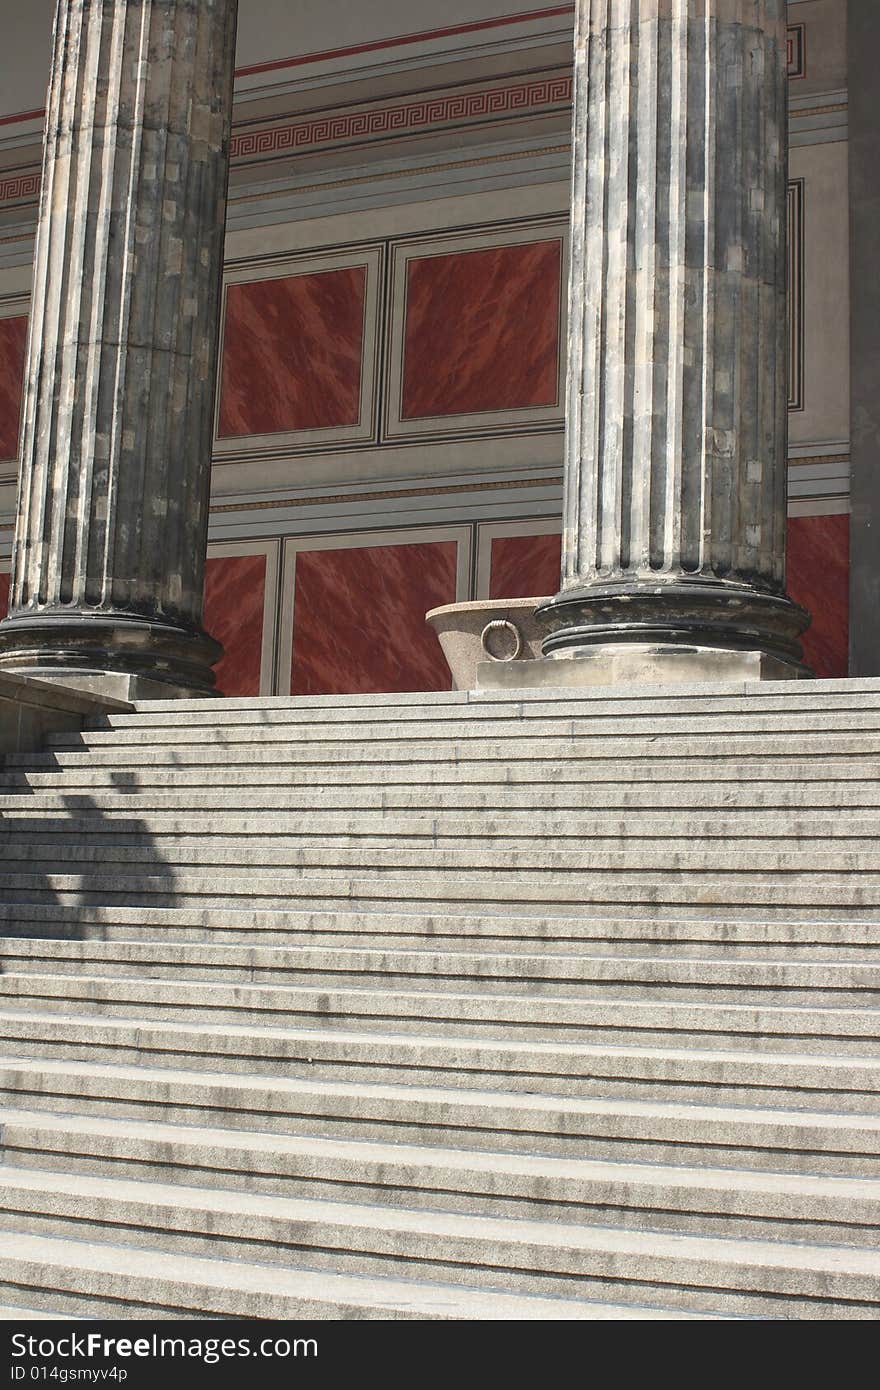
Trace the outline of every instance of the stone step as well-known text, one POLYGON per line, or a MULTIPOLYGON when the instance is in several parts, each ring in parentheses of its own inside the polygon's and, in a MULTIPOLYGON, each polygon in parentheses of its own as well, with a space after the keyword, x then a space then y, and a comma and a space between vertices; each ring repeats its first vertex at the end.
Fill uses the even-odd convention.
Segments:
POLYGON ((744 807, 726 808, 724 816, 683 815, 681 809, 670 807, 664 812, 634 812, 615 819, 606 812, 581 811, 562 816, 537 810, 529 817, 518 812, 416 815, 366 810, 355 816, 346 808, 287 818, 271 807, 230 815, 205 807, 187 812, 142 808, 138 801, 137 810, 114 803, 60 816, 24 804, 11 814, 0 813, 0 840, 11 848, 20 841, 61 844, 186 843, 212 836, 228 841, 268 848, 278 845, 306 847, 312 841, 353 846, 468 847, 477 842, 504 848, 533 844, 543 849, 567 849, 586 841, 596 850, 629 850, 644 840, 650 846, 669 845, 674 852, 701 842, 725 843, 738 852, 748 848, 810 852, 826 847, 833 852, 858 852, 872 848, 880 838, 880 817, 869 810, 782 814, 779 809, 763 812, 744 807))
POLYGON ((13 1233, 22 1220, 28 1232, 47 1239, 84 1238, 193 1257, 234 1258, 337 1273, 430 1280, 528 1295, 600 1300, 624 1296, 667 1303, 679 1309, 712 1312, 718 1304, 742 1315, 767 1312, 801 1316, 868 1318, 880 1310, 880 1256, 876 1252, 829 1245, 809 1249, 791 1242, 646 1231, 442 1211, 412 1211, 301 1197, 273 1197, 119 1180, 101 1182, 74 1174, 59 1184, 55 1175, 24 1171, 0 1180, 0 1226, 13 1233), (705 1288, 695 1289, 697 1269, 705 1288))
POLYGON ((56 1187, 63 1162, 72 1165, 59 1181, 78 1173, 92 1180, 171 1183, 223 1192, 333 1199, 415 1211, 425 1208, 607 1225, 619 1225, 715 1234, 764 1234, 785 1240, 795 1234, 836 1244, 871 1246, 878 1219, 878 1181, 873 1179, 632 1163, 383 1142, 174 1125, 157 1120, 122 1120, 83 1114, 47 1115, 43 1111, 6 1111, 9 1139, 0 1170, 0 1181, 14 1182, 22 1170, 39 1176, 47 1191, 56 1187))
POLYGON ((4 1235, 4 1258, 0 1273, 0 1290, 8 1302, 13 1296, 93 1319, 102 1309, 110 1318, 149 1316, 243 1319, 524 1320, 645 1320, 700 1316, 668 1309, 544 1297, 525 1297, 500 1291, 388 1278, 365 1277, 287 1268, 280 1271, 277 1265, 182 1256, 157 1249, 43 1237, 12 1231, 4 1235))
POLYGON ((440 986, 477 993, 581 995, 603 989, 621 998, 633 995, 655 999, 709 999, 741 1003, 746 995, 756 1003, 799 1003, 880 1006, 880 962, 793 962, 778 957, 759 961, 691 959, 681 961, 631 956, 527 953, 528 942, 514 953, 463 951, 444 953, 427 944, 417 951, 312 947, 245 948, 236 946, 54 941, 0 937, 0 962, 5 972, 74 975, 215 983, 336 985, 409 989, 423 985, 432 991, 440 986))
POLYGON ((69 1313, 63 1313, 53 1309, 36 1310, 29 1308, 0 1304, 0 1321, 67 1320, 82 1320, 69 1313))
POLYGON ((487 1216, 765 1239, 798 1240, 876 1248, 880 1216, 880 1183, 876 1179, 640 1164, 326 1138, 168 1125, 156 1120, 132 1122, 80 1115, 48 1118, 40 1112, 9 1111, 12 1143, 0 1168, 0 1186, 28 1182, 34 1191, 54 1195, 59 1189, 105 1181, 107 1195, 124 1185, 143 1195, 149 1183, 171 1183, 183 1202, 180 1185, 220 1195, 246 1191, 266 1197, 321 1199, 410 1212, 428 1209, 487 1216), (54 1165, 66 1152, 77 1166, 63 1175, 54 1165), (27 1167, 28 1152, 38 1155, 45 1166, 27 1167))
MULTIPOLYGON (((739 735, 727 732, 713 736, 611 736, 602 733, 523 738, 513 735, 505 739, 489 734, 464 740, 457 734, 446 740, 440 731, 430 738, 397 740, 384 736, 343 741, 327 734, 322 738, 269 740, 265 735, 255 743, 218 743, 150 746, 150 769, 174 769, 297 768, 327 765, 415 769, 424 764, 439 765, 447 771, 462 765, 490 765, 508 757, 538 775, 555 761, 563 761, 585 771, 621 763, 636 769, 665 763, 692 763, 706 770, 714 766, 759 769, 764 762, 801 760, 846 762, 859 758, 863 776, 876 776, 880 760, 880 734, 824 731, 808 734, 739 735)), ((118 746, 6 754, 5 766, 11 770, 95 769, 144 769, 143 748, 136 744, 118 746)))
POLYGON ((880 1056, 880 1010, 858 1007, 787 1004, 728 1003, 607 997, 598 992, 576 998, 564 995, 480 994, 444 990, 362 987, 211 983, 4 971, 0 978, 0 999, 5 1009, 90 1013, 110 1017, 131 1016, 172 1021, 319 1027, 381 1031, 454 1033, 463 1037, 528 1038, 593 1043, 626 1041, 652 1045, 752 1048, 759 1037, 767 1050, 812 1051, 843 1055, 880 1056))
POLYGON ((610 1307, 674 1316, 876 1317, 880 1302, 880 855, 880 681, 655 690, 548 693, 162 702, 51 743, 0 772, 0 1030, 2 1306, 194 1316, 289 1316, 314 1297, 321 1317, 415 1315, 438 1306, 408 1290, 441 1290, 444 1317, 605 1316, 610 1307))
POLYGON ((0 1048, 33 1066, 34 1059, 233 1073, 426 1086, 473 1087, 495 1091, 543 1091, 566 1096, 636 1099, 880 1114, 880 1059, 765 1049, 760 1039, 751 1047, 688 1048, 673 1041, 651 1047, 624 1039, 614 1043, 566 1043, 557 1040, 470 1038, 422 1030, 410 1034, 287 1024, 272 1026, 166 1021, 130 1015, 121 1018, 12 1008, 0 1011, 0 1048))
POLYGON ((880 1178, 880 1115, 857 1112, 583 1096, 561 1096, 550 1091, 504 1092, 488 1089, 262 1075, 18 1058, 8 1058, 0 1064, 4 1154, 9 1162, 46 1167, 40 1153, 54 1155, 49 1166, 69 1169, 72 1162, 65 1137, 71 1116, 180 1125, 197 1134, 205 1126, 237 1131, 438 1146, 446 1148, 694 1167, 880 1178), (18 1132, 14 1127, 17 1111, 41 1115, 38 1136, 18 1132))
POLYGON ((815 710, 753 712, 746 706, 725 714, 688 710, 668 714, 606 715, 549 706, 538 716, 532 708, 525 716, 515 708, 495 708, 489 714, 472 706, 441 714, 431 706, 405 717, 346 720, 305 713, 294 719, 284 714, 245 721, 228 719, 194 724, 182 719, 164 724, 139 719, 127 724, 45 735, 45 748, 54 751, 126 749, 146 745, 152 748, 213 746, 225 749, 260 744, 326 742, 330 736, 338 744, 373 742, 393 744, 415 740, 508 739, 527 747, 534 739, 627 739, 638 745, 643 739, 708 739, 817 734, 835 737, 849 732, 880 737, 880 703, 874 708, 829 713, 815 710))
POLYGON ((577 916, 486 913, 361 912, 348 906, 344 912, 265 910, 241 905, 204 911, 193 907, 108 904, 85 906, 54 901, 38 904, 1 900, 0 933, 15 937, 139 942, 269 945, 471 950, 488 946, 531 950, 538 947, 543 955, 603 951, 607 954, 686 958, 754 959, 783 954, 787 960, 880 960, 880 933, 873 922, 790 919, 763 916, 737 919, 664 913, 577 916))
POLYGON ((666 717, 692 717, 696 723, 720 716, 752 717, 820 714, 831 723, 851 713, 869 714, 880 710, 880 693, 877 689, 829 692, 826 682, 814 681, 807 686, 772 689, 754 683, 707 692, 705 687, 682 686, 655 693, 648 687, 617 687, 507 692, 493 691, 431 692, 429 697, 401 694, 384 696, 238 697, 190 702, 148 701, 136 705, 134 713, 120 711, 96 716, 89 721, 88 731, 124 730, 138 726, 160 728, 185 724, 193 729, 209 724, 223 728, 250 724, 359 723, 489 720, 517 717, 525 721, 550 717, 617 718, 622 724, 666 717))
POLYGON ((246 805, 267 793, 269 805, 416 806, 428 812, 440 804, 465 807, 538 806, 549 808, 574 806, 665 807, 673 797, 680 806, 741 804, 807 806, 813 809, 843 805, 880 807, 880 759, 854 757, 848 761, 818 758, 798 762, 762 759, 732 760, 729 765, 670 757, 657 761, 590 763, 573 759, 527 764, 501 756, 464 764, 444 763, 348 765, 331 760, 313 765, 243 763, 232 767, 221 760, 198 767, 91 768, 91 764, 54 771, 17 769, 0 773, 0 795, 14 807, 16 790, 29 796, 62 787, 70 798, 89 792, 120 805, 126 796, 154 796, 153 805, 173 805, 167 794, 187 790, 185 805, 200 790, 219 807, 246 805))
POLYGON ((484 831, 478 816, 462 822, 460 831, 435 823, 408 826, 391 820, 383 832, 380 819, 373 825, 342 821, 335 826, 317 814, 299 817, 285 827, 276 812, 268 814, 262 826, 253 819, 191 814, 184 819, 164 819, 156 813, 139 816, 117 812, 96 811, 88 821, 67 822, 27 813, 0 818, 0 842, 3 864, 45 860, 57 849, 59 862, 84 845, 107 851, 104 861, 117 860, 116 850, 132 861, 134 850, 147 849, 146 861, 162 862, 180 854, 182 863, 217 862, 254 862, 250 854, 284 857, 315 846, 353 850, 468 850, 477 845, 496 853, 528 850, 541 857, 575 849, 583 853, 643 854, 667 845, 672 858, 701 842, 705 848, 744 855, 769 853, 809 857, 811 862, 839 854, 859 857, 876 851, 880 830, 839 818, 826 830, 820 822, 804 823, 800 830, 786 824, 777 813, 773 823, 728 825, 679 821, 673 834, 654 824, 618 822, 592 828, 570 822, 553 830, 536 816, 532 834, 523 827, 508 834, 499 818, 488 820, 484 831), (219 860, 215 844, 231 850, 229 860, 219 860))
POLYGON ((818 678, 806 684, 797 682, 720 681, 688 684, 673 682, 639 685, 635 693, 632 683, 579 688, 563 687, 553 690, 520 689, 514 693, 497 690, 418 692, 370 694, 353 693, 338 695, 238 697, 153 700, 136 703, 134 715, 114 714, 108 718, 130 722, 144 714, 150 717, 220 718, 233 713, 267 714, 278 711, 302 711, 375 710, 392 712, 422 706, 448 707, 510 705, 521 707, 559 702, 589 705, 653 706, 666 702, 677 708, 686 707, 701 708, 714 700, 737 701, 772 708, 801 702, 812 708, 834 709, 852 703, 868 706, 880 702, 877 677, 818 678))
POLYGON ((699 848, 671 846, 664 840, 617 849, 596 848, 590 840, 560 848, 538 845, 520 849, 513 864, 479 842, 456 846, 382 844, 353 846, 287 842, 274 838, 262 843, 218 834, 202 837, 169 838, 157 845, 152 836, 129 833, 124 839, 103 843, 92 840, 24 837, 4 845, 3 874, 26 872, 30 864, 47 873, 65 875, 74 864, 84 875, 96 867, 104 876, 120 873, 154 874, 170 863, 176 871, 199 873, 214 865, 233 874, 270 868, 283 871, 274 881, 280 884, 314 870, 331 874, 362 873, 380 877, 414 872, 439 879, 448 874, 464 882, 478 876, 483 882, 509 883, 512 878, 526 877, 534 884, 558 884, 563 891, 580 875, 625 875, 634 879, 646 873, 670 882, 711 874, 719 884, 766 876, 799 883, 846 882, 855 873, 866 890, 880 885, 880 850, 875 844, 854 852, 838 847, 789 850, 770 845, 745 856, 722 840, 699 848))
POLYGON ((189 906, 199 910, 234 909, 244 905, 264 909, 336 911, 343 907, 363 911, 469 912, 483 906, 490 913, 570 914, 576 907, 641 917, 647 912, 700 915, 793 916, 806 920, 868 920, 880 924, 880 889, 875 874, 790 872, 713 872, 709 863, 702 875, 647 870, 638 875, 615 870, 541 877, 522 874, 381 870, 325 872, 310 868, 275 872, 181 869, 169 863, 164 872, 53 873, 45 866, 41 873, 0 873, 0 894, 9 901, 97 905, 189 906))
POLYGON ((782 814, 856 814, 876 816, 880 807, 880 782, 844 776, 833 780, 823 778, 795 783, 772 777, 752 782, 693 780, 608 781, 595 777, 588 783, 561 779, 553 785, 497 784, 463 782, 459 785, 426 782, 418 791, 410 784, 377 783, 374 779, 337 787, 305 775, 292 786, 234 782, 209 789, 204 781, 154 782, 144 786, 131 778, 85 788, 78 778, 75 786, 62 776, 52 779, 63 791, 44 785, 44 776, 17 774, 19 786, 0 792, 0 813, 71 812, 146 814, 154 810, 206 811, 229 815, 248 814, 258 809, 280 815, 295 811, 308 816, 333 812, 388 814, 415 811, 430 816, 450 813, 504 815, 537 806, 539 815, 607 812, 608 816, 666 812, 673 807, 683 814, 747 815, 751 809, 782 814))

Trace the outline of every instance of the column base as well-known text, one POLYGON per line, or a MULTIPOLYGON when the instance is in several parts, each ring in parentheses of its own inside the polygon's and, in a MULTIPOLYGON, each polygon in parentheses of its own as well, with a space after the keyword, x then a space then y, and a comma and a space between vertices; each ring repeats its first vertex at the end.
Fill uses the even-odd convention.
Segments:
POLYGON ((624 643, 617 647, 608 646, 541 658, 532 661, 506 663, 482 662, 477 665, 477 690, 547 689, 644 684, 707 683, 807 679, 813 674, 800 663, 787 662, 760 651, 728 651, 710 648, 667 647, 624 643))
POLYGON ((748 655, 773 659, 801 675, 808 675, 799 638, 810 622, 810 615, 784 594, 754 588, 746 581, 677 574, 661 580, 623 579, 564 590, 536 612, 536 619, 549 629, 542 645, 543 656, 556 659, 604 652, 616 653, 630 645, 646 653, 671 655, 679 651, 689 653, 686 664, 694 665, 693 653, 717 654, 719 658, 748 655))
POLYGON ((11 616, 0 624, 0 670, 131 701, 161 698, 189 698, 216 695, 213 665, 222 657, 222 646, 205 632, 127 615, 24 614, 11 616))

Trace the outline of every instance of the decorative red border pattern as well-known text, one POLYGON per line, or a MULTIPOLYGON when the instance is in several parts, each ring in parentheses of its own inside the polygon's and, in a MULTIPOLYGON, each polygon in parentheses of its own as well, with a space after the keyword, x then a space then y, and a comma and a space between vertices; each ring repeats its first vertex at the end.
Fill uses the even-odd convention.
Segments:
POLYGON ((435 127, 446 124, 570 104, 572 97, 572 78, 566 74, 516 85, 428 98, 393 106, 321 116, 302 122, 234 135, 231 144, 231 157, 239 159, 342 142, 353 139, 435 127))
MULTIPOLYGON (((547 8, 538 9, 451 26, 401 35, 342 48, 313 52, 236 68, 235 77, 246 77, 351 56, 420 43, 522 23, 573 14, 575 7, 572 2, 547 8)), ((44 117, 45 109, 0 115, 0 126, 44 117)))
POLYGON ((19 174, 12 177, 0 180, 0 202, 8 201, 28 197, 39 196, 41 181, 41 173, 35 173, 19 174))
MULTIPOLYGON (((572 78, 564 74, 549 78, 475 92, 430 96, 408 103, 351 112, 325 114, 296 123, 232 135, 231 158, 243 159, 329 145, 354 139, 429 128, 459 121, 486 119, 493 116, 570 104, 572 96, 572 78)), ((574 7, 571 3, 457 26, 404 35, 348 48, 307 54, 237 69, 239 77, 409 44, 573 13, 574 7)), ((787 61, 789 78, 803 78, 806 74, 806 42, 804 24, 787 26, 787 61)), ((36 171, 0 179, 0 203, 33 197, 39 194, 40 174, 36 171)), ((32 111, 0 117, 0 126, 43 116, 44 112, 32 111)))

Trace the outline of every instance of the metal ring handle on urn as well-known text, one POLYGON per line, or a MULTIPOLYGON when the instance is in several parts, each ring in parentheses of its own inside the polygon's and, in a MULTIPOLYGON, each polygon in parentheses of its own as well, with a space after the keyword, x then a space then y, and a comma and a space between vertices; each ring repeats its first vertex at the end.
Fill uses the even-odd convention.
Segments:
POLYGON ((523 649, 523 639, 520 630, 514 623, 504 619, 496 619, 487 623, 483 629, 480 640, 483 652, 490 660, 498 662, 508 662, 517 660, 521 656, 523 649), (511 635, 513 639, 513 650, 508 654, 499 655, 492 651, 489 644, 493 633, 503 633, 511 635))

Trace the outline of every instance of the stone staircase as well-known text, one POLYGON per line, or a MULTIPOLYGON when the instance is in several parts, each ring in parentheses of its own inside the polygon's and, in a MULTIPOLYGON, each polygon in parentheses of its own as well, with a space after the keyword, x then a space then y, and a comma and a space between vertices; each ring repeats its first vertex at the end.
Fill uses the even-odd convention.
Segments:
POLYGON ((0 1007, 2 1122, 0 1153, 0 1302, 6 1315, 475 1319, 876 1318, 880 1302, 880 681, 578 692, 156 702, 8 759, 0 778, 0 1007))

